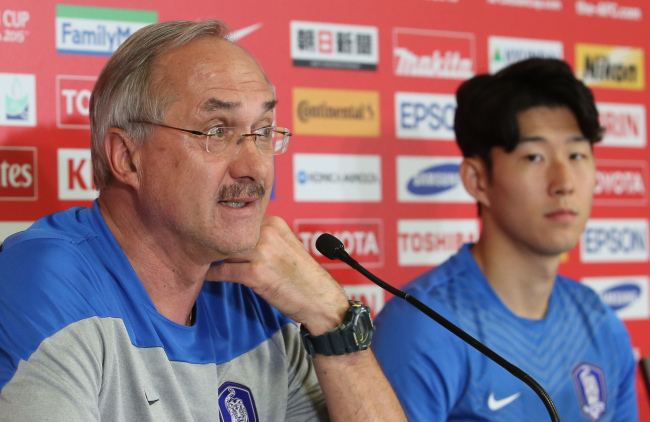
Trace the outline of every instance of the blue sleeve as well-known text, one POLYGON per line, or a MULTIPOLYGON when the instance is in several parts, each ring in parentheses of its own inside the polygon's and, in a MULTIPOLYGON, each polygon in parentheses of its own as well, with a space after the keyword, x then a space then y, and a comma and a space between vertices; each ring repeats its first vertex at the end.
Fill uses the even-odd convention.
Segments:
MULTIPOLYGON (((413 421, 445 421, 467 385, 469 363, 466 345, 451 333, 401 298, 392 298, 376 319, 376 331, 373 341, 372 348, 383 370, 396 393, 409 419, 413 421)), ((453 321, 453 316, 444 311, 443 307, 429 301, 427 304, 446 318, 453 321)))
POLYGON ((615 333, 617 340, 615 343, 618 348, 618 353, 621 371, 621 375, 619 380, 614 421, 619 422, 634 421, 638 421, 638 405, 636 389, 636 376, 637 364, 633 354, 630 337, 625 326, 612 311, 610 317, 613 321, 615 333))

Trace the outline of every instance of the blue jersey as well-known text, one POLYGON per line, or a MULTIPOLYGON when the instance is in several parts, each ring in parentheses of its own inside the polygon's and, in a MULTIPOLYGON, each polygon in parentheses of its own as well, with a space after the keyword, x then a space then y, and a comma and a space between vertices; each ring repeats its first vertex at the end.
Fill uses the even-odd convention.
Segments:
MULTIPOLYGON (((592 290, 574 281, 557 276, 551 295, 547 315, 542 321, 517 317, 502 303, 487 281, 470 252, 470 245, 464 245, 458 253, 443 264, 412 281, 404 290, 424 303, 481 342, 532 376, 552 397, 562 421, 625 422, 638 421, 638 414, 635 387, 635 363, 628 334, 623 324, 592 290)), ((373 349, 385 373, 396 392, 410 420, 431 422, 448 421, 542 421, 551 420, 540 398, 524 383, 403 300, 395 298, 389 301, 377 318, 373 349)))
POLYGON ((96 202, 92 208, 75 208, 43 218, 26 231, 10 237, 5 241, 0 257, 0 420, 106 421, 192 421, 327 420, 327 412, 311 361, 303 347, 296 325, 246 287, 234 283, 206 282, 196 301, 196 318, 193 326, 178 325, 159 314, 135 272, 104 221, 96 202))

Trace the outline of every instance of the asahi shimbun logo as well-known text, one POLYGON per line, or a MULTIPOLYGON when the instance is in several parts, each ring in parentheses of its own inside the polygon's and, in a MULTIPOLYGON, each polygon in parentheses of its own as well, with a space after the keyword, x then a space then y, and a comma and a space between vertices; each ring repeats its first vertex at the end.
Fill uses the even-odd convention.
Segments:
POLYGON ((614 147, 646 148, 647 142, 646 109, 645 105, 640 104, 604 103, 600 102, 596 104, 599 114, 599 122, 605 129, 603 140, 598 145, 614 147))
POLYGON ((596 177, 597 183, 594 192, 594 196, 593 203, 596 205, 613 206, 644 206, 648 204, 648 185, 649 177, 648 162, 640 160, 597 160, 597 166, 596 177))
POLYGON ((341 240, 347 252, 361 264, 367 267, 382 267, 384 262, 384 245, 383 224, 382 219, 295 219, 294 224, 294 231, 310 254, 323 266, 327 268, 347 268, 346 264, 339 261, 333 261, 323 256, 316 248, 316 240, 324 233, 329 233, 341 240))
POLYGON ((477 219, 446 219, 426 220, 407 219, 398 221, 398 262, 400 266, 436 265, 441 263, 457 252, 464 243, 478 241, 479 227, 477 219))
POLYGON ((302 66, 367 70, 376 70, 378 61, 378 27, 295 21, 291 21, 291 54, 294 66, 302 66))
POLYGON ((650 295, 649 290, 650 279, 644 275, 637 276, 597 277, 582 278, 581 282, 596 292, 604 303, 611 307, 616 313, 618 317, 624 320, 644 320, 650 318, 650 295))
POLYGON ((58 53, 92 55, 110 55, 132 34, 143 27, 156 22, 158 18, 156 11, 135 10, 86 6, 78 6, 58 4, 56 8, 56 48, 58 53))
POLYGON ((550 58, 563 59, 563 43, 559 41, 542 40, 506 37, 490 36, 488 39, 489 63, 489 69, 490 73, 495 73, 513 63, 530 58, 550 58))
POLYGON ((378 137, 380 132, 379 117, 379 95, 378 91, 342 90, 307 88, 293 88, 293 95, 293 128, 296 134, 348 136, 359 136, 378 137))
POLYGON ((36 126, 36 90, 35 75, 29 74, 20 74, 0 73, 0 125, 5 126, 36 126))
POLYGON ((462 157, 432 157, 410 156, 397 156, 397 197, 399 202, 446 202, 459 203, 476 202, 465 190, 459 174, 459 167, 462 157))
POLYGON ((476 71, 476 42, 474 34, 469 33, 403 28, 394 28, 393 33, 393 67, 395 75, 399 76, 464 80, 473 77, 476 71))
POLYGON ((32 201, 38 199, 37 166, 37 151, 35 147, 28 147, 0 146, 0 201, 5 200, 15 200, 32 201))
POLYGON ((575 47, 576 75, 587 85, 592 87, 643 90, 645 86, 645 67, 644 50, 640 48, 577 43, 575 47))
POLYGON ((581 236, 580 247, 580 256, 581 262, 589 263, 594 262, 647 262, 649 258, 648 239, 648 220, 644 219, 590 219, 587 224, 581 236))

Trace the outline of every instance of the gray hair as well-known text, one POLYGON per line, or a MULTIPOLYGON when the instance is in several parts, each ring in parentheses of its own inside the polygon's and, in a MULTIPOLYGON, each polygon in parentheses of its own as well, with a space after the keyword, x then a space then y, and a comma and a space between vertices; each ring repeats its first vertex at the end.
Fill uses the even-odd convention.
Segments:
POLYGON ((110 127, 117 127, 127 131, 136 142, 143 143, 151 129, 148 125, 143 125, 132 122, 141 121, 162 122, 165 113, 173 98, 165 88, 164 81, 156 81, 154 68, 152 64, 157 57, 201 37, 212 36, 227 40, 228 26, 217 19, 199 22, 180 21, 164 22, 150 25, 141 29, 128 38, 115 52, 106 63, 97 80, 90 99, 91 152, 95 187, 100 190, 106 187, 113 177, 104 148, 104 137, 110 127))

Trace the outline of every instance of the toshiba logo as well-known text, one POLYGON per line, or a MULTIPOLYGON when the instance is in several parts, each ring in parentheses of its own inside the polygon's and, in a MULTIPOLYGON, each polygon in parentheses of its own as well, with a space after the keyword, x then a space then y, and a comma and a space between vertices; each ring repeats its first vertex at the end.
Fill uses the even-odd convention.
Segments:
POLYGON ((328 268, 347 268, 346 264, 326 258, 316 249, 316 241, 321 234, 330 233, 342 241, 348 254, 364 266, 373 267, 383 267, 383 225, 381 219, 295 219, 294 224, 294 231, 305 247, 320 264, 328 268))
POLYGON ((404 28, 394 28, 393 33, 393 43, 394 71, 397 76, 454 79, 464 80, 474 76, 476 65, 475 34, 455 32, 404 28))
POLYGON ((426 220, 405 219, 398 221, 398 260, 400 265, 405 266, 428 265, 436 265, 441 263, 457 252, 464 243, 477 241, 479 234, 478 220, 472 219, 448 219, 426 220))
POLYGON ((35 147, 0 147, 0 200, 37 200, 37 190, 36 168, 37 164, 37 151, 35 147))

